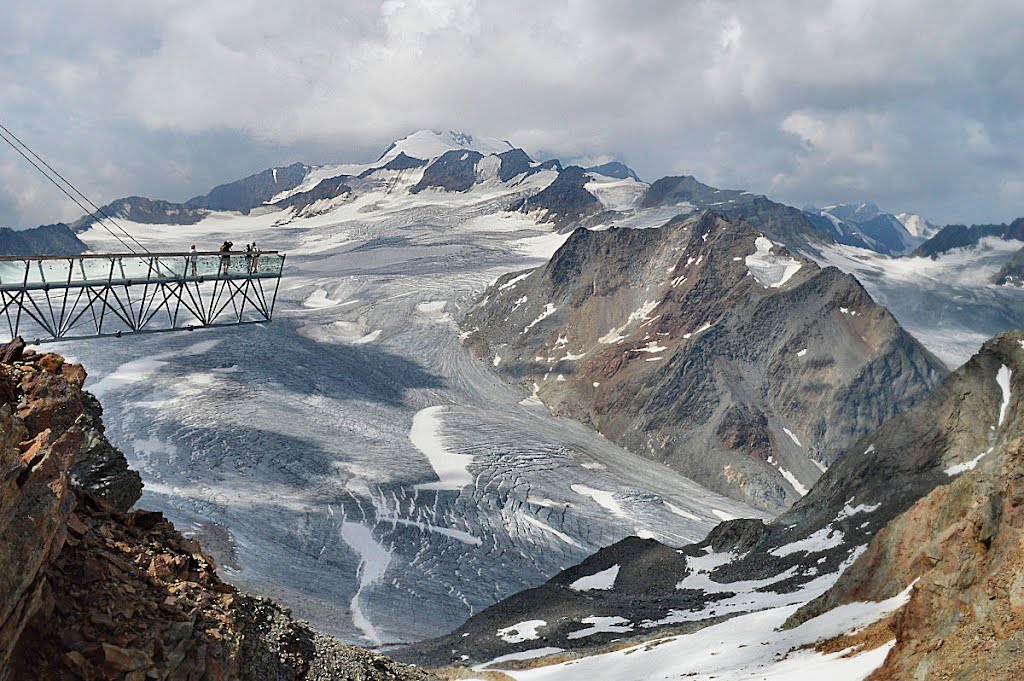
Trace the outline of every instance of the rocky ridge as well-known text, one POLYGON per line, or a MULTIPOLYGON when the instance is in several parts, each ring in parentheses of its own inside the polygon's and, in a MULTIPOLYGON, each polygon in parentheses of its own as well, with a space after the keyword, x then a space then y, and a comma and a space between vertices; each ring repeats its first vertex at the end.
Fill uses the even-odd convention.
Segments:
POLYGON ((1019 665, 1020 627, 1021 506, 1024 495, 1018 488, 1024 477, 1024 331, 1011 331, 994 339, 930 395, 852 446, 798 504, 770 523, 742 519, 723 522, 701 542, 675 550, 651 540, 628 538, 595 554, 536 589, 524 591, 480 612, 451 634, 396 652, 398 658, 434 664, 457 663, 464 654, 471 665, 537 648, 555 650, 553 661, 707 627, 731 616, 766 608, 805 604, 786 624, 793 627, 846 602, 880 601, 894 596, 921 578, 904 608, 856 636, 822 643, 829 650, 870 649, 896 638, 896 645, 876 678, 1012 678, 1019 665))
POLYGON ((942 364, 907 334, 885 309, 875 304, 853 277, 787 253, 748 223, 706 212, 694 217, 677 218, 657 229, 576 230, 545 267, 501 277, 462 321, 466 344, 510 382, 517 383, 555 413, 576 418, 633 451, 665 463, 714 490, 774 511, 793 503, 849 445, 928 393, 946 373, 942 364))
POLYGON ((0 491, 0 679, 254 679, 427 679, 423 672, 403 667, 382 656, 342 644, 309 628, 272 602, 244 594, 218 579, 213 562, 194 541, 185 538, 159 513, 128 510, 141 495, 141 481, 103 434, 99 403, 83 389, 85 370, 52 353, 37 354, 18 339, 0 349, 0 453, 5 473, 0 491))
POLYGON ((53 255, 78 254, 86 251, 87 247, 75 234, 71 227, 62 223, 58 223, 22 230, 16 230, 5 227, 0 229, 0 255, 53 255))

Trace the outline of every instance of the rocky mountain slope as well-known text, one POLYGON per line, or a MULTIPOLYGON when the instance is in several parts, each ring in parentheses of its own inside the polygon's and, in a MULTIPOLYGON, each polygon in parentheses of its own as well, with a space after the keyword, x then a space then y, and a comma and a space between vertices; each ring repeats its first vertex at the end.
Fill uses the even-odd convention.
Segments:
POLYGON ((875 304, 854 278, 787 253, 748 223, 705 212, 693 217, 674 219, 658 229, 577 230, 543 268, 501 277, 462 321, 466 344, 506 379, 520 385, 554 413, 579 419, 631 450, 668 465, 712 489, 767 509, 778 510, 798 499, 847 446, 929 392, 945 375, 945 367, 905 332, 885 309, 875 304))
POLYGON ((1000 270, 992 280, 997 285, 1015 286, 1019 287, 1024 286, 1024 248, 1021 248, 1000 270))
MULTIPOLYGON (((931 395, 854 444, 798 504, 768 524, 753 520, 724 521, 701 542, 674 550, 654 541, 631 538, 602 550, 538 588, 520 593, 479 613, 452 634, 399 651, 399 658, 440 664, 460 661, 474 665, 505 656, 505 660, 543 658, 550 664, 610 649, 626 648, 638 663, 670 635, 686 637, 733 616, 740 631, 756 611, 777 612, 791 629, 864 601, 893 601, 894 618, 885 618, 858 636, 817 643, 825 650, 873 649, 895 638, 896 642, 877 678, 1002 678, 1019 663, 1018 606, 1021 518, 1019 489, 1024 441, 1024 331, 1013 331, 992 340, 969 362, 949 376, 931 395)), ((753 629, 739 647, 770 645, 772 631, 753 629)), ((685 677, 698 661, 680 657, 671 669, 685 677)), ((497 668, 516 669, 514 660, 497 668)), ((558 678, 558 667, 543 678, 558 678)))
POLYGON ((159 513, 126 510, 139 498, 142 486, 138 474, 128 469, 124 456, 105 439, 98 402, 81 388, 87 377, 81 366, 64 362, 60 355, 34 353, 17 339, 0 350, 0 450, 5 472, 0 494, 0 678, 15 681, 35 679, 427 679, 427 674, 400 666, 383 657, 343 645, 314 631, 272 602, 243 594, 218 578, 212 560, 192 541, 185 538, 159 513))
POLYGON ((920 216, 906 213, 894 214, 882 212, 874 203, 864 202, 857 204, 834 204, 821 209, 805 208, 805 212, 816 217, 823 217, 831 222, 836 230, 849 238, 840 242, 845 243, 850 239, 858 238, 863 240, 872 251, 892 255, 901 255, 911 251, 939 230, 920 216))
POLYGON ((22 230, 16 230, 9 228, 0 228, 0 255, 53 255, 74 254, 83 253, 88 247, 77 237, 68 225, 60 223, 22 230))
POLYGON ((914 250, 914 255, 933 258, 942 253, 955 249, 977 245, 983 239, 987 237, 996 237, 1008 240, 1024 241, 1024 218, 1018 218, 1009 224, 961 225, 948 225, 914 250))
POLYGON ((871 679, 944 678, 1018 678, 1024 671, 1024 660, 1019 656, 1024 639, 1024 619, 1020 618, 1024 535, 1024 333, 1005 334, 986 346, 971 368, 999 385, 999 400, 989 400, 984 419, 969 412, 970 400, 963 400, 958 423, 966 452, 943 471, 956 479, 935 489, 886 526, 874 538, 866 551, 840 578, 830 590, 803 608, 792 619, 793 623, 856 600, 882 600, 912 586, 910 600, 884 625, 896 644, 871 679))

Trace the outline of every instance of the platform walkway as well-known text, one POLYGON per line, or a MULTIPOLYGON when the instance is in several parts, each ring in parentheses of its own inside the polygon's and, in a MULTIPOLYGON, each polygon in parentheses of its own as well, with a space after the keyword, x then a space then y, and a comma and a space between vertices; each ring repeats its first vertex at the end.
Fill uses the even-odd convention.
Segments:
POLYGON ((271 321, 285 255, 276 251, 264 251, 254 258, 241 252, 167 253, 126 253, 44 256, 0 256, 0 315, 12 337, 18 335, 40 342, 208 327, 271 321))

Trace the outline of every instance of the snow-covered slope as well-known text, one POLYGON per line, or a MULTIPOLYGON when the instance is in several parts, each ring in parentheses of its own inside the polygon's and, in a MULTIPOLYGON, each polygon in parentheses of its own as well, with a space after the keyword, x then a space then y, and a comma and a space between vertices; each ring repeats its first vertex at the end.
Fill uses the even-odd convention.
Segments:
POLYGON ((436 158, 448 151, 461 149, 478 152, 484 155, 499 154, 514 149, 513 145, 507 141, 494 138, 475 136, 462 132, 447 130, 449 131, 420 130, 394 142, 388 148, 373 165, 376 166, 385 164, 404 152, 407 156, 418 159, 427 160, 436 158))
POLYGON ((867 202, 856 204, 833 204, 821 209, 807 208, 804 212, 828 220, 836 232, 838 242, 856 246, 866 246, 872 250, 889 255, 898 255, 910 252, 939 229, 920 216, 907 213, 894 214, 882 212, 875 204, 867 202))

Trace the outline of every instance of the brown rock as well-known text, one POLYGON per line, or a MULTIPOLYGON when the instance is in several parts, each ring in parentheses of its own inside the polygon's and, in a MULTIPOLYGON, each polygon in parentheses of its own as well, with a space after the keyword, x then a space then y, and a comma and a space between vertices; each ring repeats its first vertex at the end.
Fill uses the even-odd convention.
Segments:
POLYGON ((12 340, 4 345, 0 346, 0 363, 9 364, 22 358, 26 347, 25 342, 19 335, 12 340))
POLYGON ((127 649, 106 643, 102 643, 105 668, 120 671, 129 671, 140 670, 153 665, 152 660, 143 651, 135 649, 127 649))
POLYGON ((87 377, 87 373, 82 365, 65 363, 62 368, 60 374, 70 382, 79 387, 83 386, 87 377))
POLYGON ((46 353, 37 359, 36 362, 37 366, 44 371, 54 374, 60 374, 64 361, 63 357, 55 353, 46 353))

